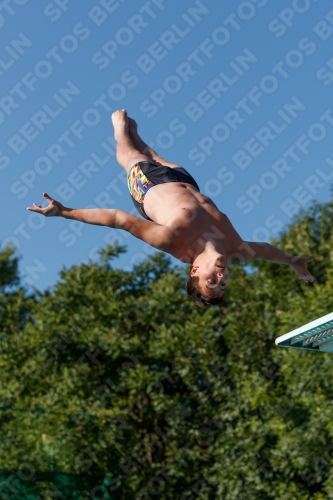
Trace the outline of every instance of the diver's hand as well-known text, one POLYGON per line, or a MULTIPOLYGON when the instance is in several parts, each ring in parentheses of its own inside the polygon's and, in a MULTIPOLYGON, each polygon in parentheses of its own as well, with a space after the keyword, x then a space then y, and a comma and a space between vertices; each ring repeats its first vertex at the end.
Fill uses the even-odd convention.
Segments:
POLYGON ((291 259, 290 267, 292 268, 294 272, 304 280, 307 282, 313 282, 314 278, 308 270, 307 268, 307 264, 309 261, 314 259, 314 256, 305 257, 297 256, 292 256, 291 259))
POLYGON ((33 203, 33 207, 27 207, 27 210, 35 212, 43 215, 47 217, 56 216, 61 216, 62 212, 65 208, 61 203, 51 198, 47 193, 43 193, 43 197, 49 202, 48 206, 44 208, 40 205, 33 203))

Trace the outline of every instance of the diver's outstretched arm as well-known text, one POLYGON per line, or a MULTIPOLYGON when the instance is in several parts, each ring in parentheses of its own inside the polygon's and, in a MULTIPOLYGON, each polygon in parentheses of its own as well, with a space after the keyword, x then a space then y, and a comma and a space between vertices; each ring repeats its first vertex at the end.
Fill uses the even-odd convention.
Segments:
POLYGON ((268 243, 245 242, 244 248, 246 249, 247 255, 246 262, 258 259, 262 259, 279 264, 286 264, 290 266, 295 273, 307 282, 313 282, 314 278, 307 269, 307 263, 315 257, 311 256, 306 257, 289 255, 276 247, 268 243))
POLYGON ((102 226, 106 226, 117 229, 121 229, 129 232, 134 236, 144 241, 155 248, 170 253, 172 252, 173 233, 168 227, 143 219, 119 209, 104 209, 100 208, 84 209, 74 209, 65 207, 59 202, 51 198, 47 193, 43 193, 44 198, 49 202, 48 206, 44 208, 34 202, 33 207, 27 207, 27 210, 41 214, 47 217, 61 216, 67 219, 71 219, 90 224, 102 226))
POLYGON ((59 202, 51 198, 47 193, 43 193, 44 198, 48 201, 49 205, 44 208, 34 202, 33 207, 27 207, 27 210, 36 212, 45 216, 48 217, 60 216, 69 219, 73 219, 90 224, 106 226, 115 227, 117 209, 103 209, 99 208, 93 209, 74 209, 65 207, 59 202))

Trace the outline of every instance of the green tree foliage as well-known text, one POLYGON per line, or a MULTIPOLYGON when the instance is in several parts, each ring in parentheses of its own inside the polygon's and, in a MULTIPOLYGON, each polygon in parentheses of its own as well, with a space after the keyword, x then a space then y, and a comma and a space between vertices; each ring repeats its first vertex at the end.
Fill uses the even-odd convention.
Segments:
POLYGON ((8 248, 0 256, 1 279, 0 284, 1 324, 5 345, 2 349, 0 379, 1 422, 0 471, 0 498, 158 499, 288 500, 333 499, 332 461, 333 457, 332 386, 333 354, 276 348, 274 341, 277 336, 332 311, 333 297, 333 202, 323 205, 315 204, 307 211, 299 215, 275 243, 290 254, 317 256, 309 266, 316 279, 314 284, 302 282, 287 266, 278 266, 265 261, 255 261, 250 274, 240 266, 232 266, 226 306, 200 309, 185 296, 186 270, 172 267, 169 258, 158 252, 129 272, 113 268, 111 261, 126 249, 117 245, 100 251, 100 261, 62 270, 59 280, 51 290, 29 298, 19 285, 17 260, 8 248))

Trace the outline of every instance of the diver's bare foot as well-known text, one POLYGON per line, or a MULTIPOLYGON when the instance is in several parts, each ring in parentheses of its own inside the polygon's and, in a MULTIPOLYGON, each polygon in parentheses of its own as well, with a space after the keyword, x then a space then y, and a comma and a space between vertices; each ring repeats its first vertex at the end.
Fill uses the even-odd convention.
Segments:
POLYGON ((125 109, 119 110, 118 110, 113 113, 111 117, 112 123, 114 127, 114 135, 116 141, 120 136, 125 135, 123 134, 128 135, 128 124, 127 111, 125 109))

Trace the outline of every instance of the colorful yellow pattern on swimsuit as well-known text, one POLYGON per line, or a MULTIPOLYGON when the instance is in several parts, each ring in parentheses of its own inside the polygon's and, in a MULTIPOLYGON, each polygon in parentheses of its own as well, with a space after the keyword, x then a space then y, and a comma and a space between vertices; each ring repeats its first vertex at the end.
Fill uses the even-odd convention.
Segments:
POLYGON ((143 203, 146 194, 149 189, 155 185, 145 176, 145 175, 141 170, 140 165, 134 165, 131 169, 128 175, 128 188, 131 195, 137 203, 143 203))

